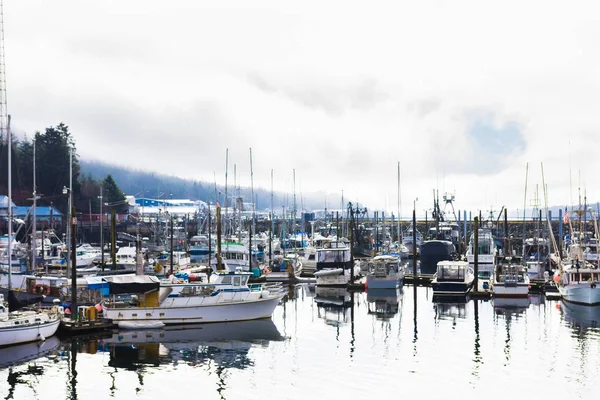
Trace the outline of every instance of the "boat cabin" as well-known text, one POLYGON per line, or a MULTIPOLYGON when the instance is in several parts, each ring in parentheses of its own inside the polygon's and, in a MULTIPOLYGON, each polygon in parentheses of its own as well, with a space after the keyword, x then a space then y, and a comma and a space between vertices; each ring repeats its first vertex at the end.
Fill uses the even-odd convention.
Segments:
POLYGON ((379 276, 387 276, 397 274, 400 270, 400 259, 396 257, 392 256, 377 256, 371 260, 368 264, 368 273, 372 275, 379 276))
POLYGON ((526 272, 523 266, 518 264, 501 264, 496 266, 495 271, 495 280, 497 283, 501 283, 507 286, 516 286, 520 283, 525 283, 526 272))
POLYGON ((350 268, 352 260, 351 255, 350 248, 337 242, 332 242, 331 247, 327 248, 317 249, 316 254, 317 263, 316 268, 318 270, 325 268, 350 268))
POLYGON ((438 262, 436 274, 437 280, 439 282, 443 281, 448 282, 464 282, 467 275, 468 270, 470 267, 468 262, 462 261, 442 261, 438 262))

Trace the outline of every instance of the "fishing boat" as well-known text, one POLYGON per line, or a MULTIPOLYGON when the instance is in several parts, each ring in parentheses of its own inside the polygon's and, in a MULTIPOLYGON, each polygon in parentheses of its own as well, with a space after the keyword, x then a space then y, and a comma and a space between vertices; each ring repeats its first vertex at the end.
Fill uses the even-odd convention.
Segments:
POLYGON ((600 280, 600 269, 595 265, 578 259, 562 265, 560 273, 560 278, 555 278, 558 282, 558 289, 563 300, 577 304, 588 305, 600 305, 600 286, 597 285, 600 280))
POLYGON ((491 285, 492 292, 494 297, 528 297, 530 283, 530 279, 524 266, 511 262, 510 258, 506 258, 500 261, 494 268, 493 279, 491 285))
POLYGON ((472 289, 474 281, 474 271, 469 265, 469 263, 464 261, 442 261, 438 263, 436 274, 435 273, 433 278, 432 283, 433 292, 434 296, 446 295, 453 296, 464 296, 472 289))
POLYGON ((331 242, 328 247, 315 250, 317 259, 316 270, 313 275, 316 279, 316 286, 345 286, 351 281, 352 269, 354 267, 351 255, 350 248, 344 242, 331 242))
POLYGON ((523 260, 527 268, 527 273, 531 279, 542 279, 546 270, 549 269, 550 249, 549 242, 544 238, 534 237, 525 239, 523 246, 523 260))
MULTIPOLYGON (((221 250, 222 268, 227 268, 232 271, 240 270, 246 272, 250 271, 250 255, 248 247, 241 243, 235 242, 223 242, 221 250)), ((218 262, 217 257, 211 257, 211 267, 216 271, 218 262)))
MULTIPOLYGON (((480 228, 478 232, 478 264, 480 269, 485 266, 489 266, 491 270, 496 261, 496 257, 498 252, 491 230, 487 228, 480 228)), ((467 261, 472 264, 474 263, 475 253, 475 239, 474 234, 471 234, 467 251, 466 253, 467 261)))
POLYGON ((109 283, 109 297, 102 302, 105 317, 118 324, 122 322, 159 321, 165 324, 174 324, 220 322, 250 320, 270 317, 278 303, 285 294, 281 286, 274 283, 264 284, 248 285, 248 280, 252 274, 243 272, 212 273, 210 283, 189 283, 179 285, 176 294, 173 287, 161 286, 160 280, 154 276, 124 275, 103 278, 109 283))
POLYGON ((414 228, 411 223, 411 226, 403 233, 402 238, 402 243, 406 246, 409 256, 419 255, 421 246, 423 239, 422 233, 417 230, 414 233, 414 228), (413 243, 413 233, 415 236, 416 241, 413 243))
POLYGON ((377 256, 370 260, 367 265, 367 287, 370 289, 396 289, 402 285, 404 277, 404 270, 401 263, 401 259, 398 257, 390 255, 380 255, 382 256, 377 256))

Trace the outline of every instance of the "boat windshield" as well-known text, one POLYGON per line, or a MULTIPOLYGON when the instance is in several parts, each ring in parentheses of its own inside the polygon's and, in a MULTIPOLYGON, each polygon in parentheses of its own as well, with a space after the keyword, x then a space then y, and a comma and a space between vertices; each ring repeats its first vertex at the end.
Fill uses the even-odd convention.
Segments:
POLYGON ((349 249, 331 249, 329 250, 322 250, 318 252, 317 262, 322 263, 347 262, 351 260, 351 255, 349 249))

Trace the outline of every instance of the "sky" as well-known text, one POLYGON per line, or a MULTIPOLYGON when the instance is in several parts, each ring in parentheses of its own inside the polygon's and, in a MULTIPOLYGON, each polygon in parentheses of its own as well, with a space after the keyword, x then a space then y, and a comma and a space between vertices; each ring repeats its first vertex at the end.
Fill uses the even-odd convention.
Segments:
POLYGON ((600 188, 595 177, 600 169, 598 101, 600 97, 600 3, 589 1, 427 1, 260 1, 142 0, 87 2, 76 0, 4 0, 5 49, 8 108, 14 130, 30 134, 62 121, 71 128, 81 158, 212 182, 225 183, 226 150, 229 154, 229 184, 236 164, 238 184, 250 186, 250 147, 254 186, 270 188, 272 169, 274 190, 291 192, 295 186, 298 193, 325 192, 352 201, 398 213, 398 162, 400 166, 401 216, 431 208, 433 190, 455 194, 455 208, 474 211, 507 208, 512 212, 532 205, 537 184, 541 206, 545 203, 541 183, 546 182, 549 205, 576 204, 580 193, 592 201, 600 200, 600 188))

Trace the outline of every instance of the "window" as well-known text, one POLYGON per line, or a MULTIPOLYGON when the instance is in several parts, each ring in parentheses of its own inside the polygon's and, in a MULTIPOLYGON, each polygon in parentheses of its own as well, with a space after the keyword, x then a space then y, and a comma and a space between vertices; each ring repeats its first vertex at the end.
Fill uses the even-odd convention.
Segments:
POLYGON ((241 282, 241 277, 237 276, 235 277, 234 278, 234 286, 240 286, 241 282))
POLYGON ((225 276, 224 278, 223 276, 222 283, 225 284, 231 284, 231 277, 229 276, 225 276))

